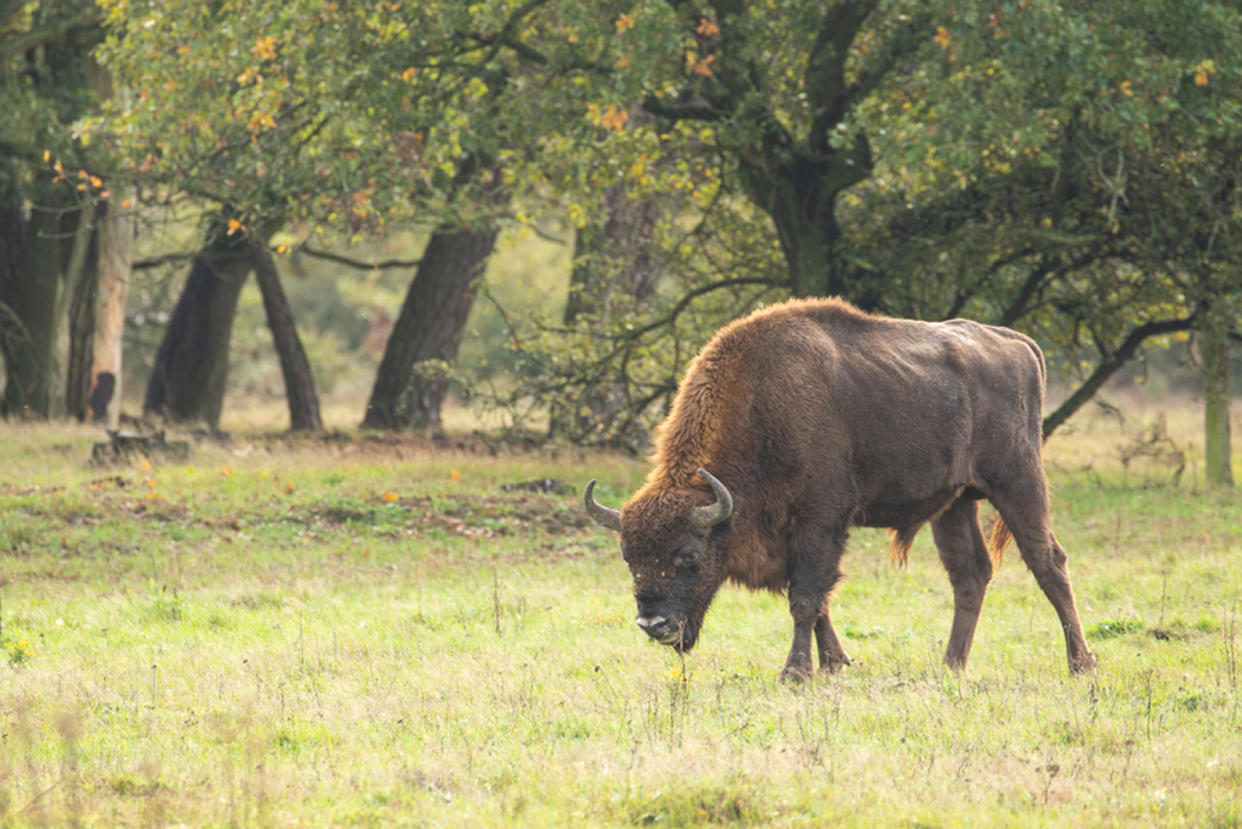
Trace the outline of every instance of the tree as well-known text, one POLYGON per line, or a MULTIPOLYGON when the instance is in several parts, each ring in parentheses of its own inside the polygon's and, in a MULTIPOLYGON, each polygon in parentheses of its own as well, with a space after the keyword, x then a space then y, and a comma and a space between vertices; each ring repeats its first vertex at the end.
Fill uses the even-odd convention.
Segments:
MULTIPOLYGON (((451 303, 451 314, 407 303, 407 313, 424 315, 398 327, 393 356, 383 364, 368 422, 382 417, 438 420, 444 382, 433 378, 413 397, 429 409, 398 416, 394 397, 383 391, 423 383, 409 374, 415 362, 452 360, 475 291, 474 276, 496 236, 489 197, 476 220, 473 205, 461 205, 474 184, 500 183, 494 168, 470 160, 496 154, 495 130, 480 129, 472 115, 496 98, 488 86, 504 83, 479 41, 468 38, 477 11, 458 4, 394 4, 344 8, 304 2, 284 5, 277 13, 267 6, 176 3, 159 15, 135 14, 127 0, 106 2, 110 35, 100 54, 134 95, 85 128, 113 141, 139 162, 126 172, 161 201, 190 198, 216 209, 227 208, 232 232, 262 239, 256 229, 278 223, 315 236, 334 230, 354 239, 382 232, 388 221, 421 215, 447 231, 436 234, 435 250, 445 250, 456 238, 479 263, 425 256, 410 297, 428 296, 451 303), (464 272, 431 273, 437 263, 464 266, 464 272), (419 321, 434 321, 441 329, 433 332, 419 321), (426 340, 411 344, 411 329, 426 340)), ((174 416, 218 416, 218 404, 171 405, 166 396, 172 372, 182 372, 181 393, 196 394, 186 383, 192 364, 163 359, 189 331, 185 312, 171 319, 148 401, 174 416)), ((232 304, 222 301, 203 315, 214 331, 206 341, 224 343, 232 304)), ((196 268, 179 307, 198 299, 209 270, 196 268)), ((506 4, 481 4, 485 17, 506 4)))
MULTIPOLYGON (((1138 232, 1122 226, 1124 178, 1102 166, 1105 148, 1155 157, 1147 132, 1174 119, 1190 97, 1236 12, 1226 3, 1205 0, 1172 14, 1159 2, 1071 9, 1053 2, 1025 2, 1014 6, 861 2, 771 4, 729 1, 698 5, 660 1, 635 5, 601 28, 560 9, 562 25, 509 33, 506 44, 528 60, 581 73, 596 93, 587 118, 616 120, 636 90, 663 130, 699 124, 706 141, 668 144, 668 151, 711 157, 720 169, 724 196, 742 195, 769 218, 784 261, 788 293, 833 292, 873 309, 930 318, 963 313, 1032 330, 1048 347, 1054 365, 1087 365, 1080 388, 1047 419, 1050 433, 1149 339, 1191 329, 1198 312, 1181 301, 1173 272, 1132 255, 1138 232), (548 42, 557 32, 583 47, 577 53, 548 42), (611 84, 599 81, 602 66, 619 67, 611 84), (889 226, 873 220, 871 209, 882 202, 889 226)), ((598 383, 597 363, 582 364, 581 383, 598 383)), ((564 397, 565 383, 554 383, 541 392, 564 397)))
POLYGON ((243 233, 229 227, 229 217, 223 216, 209 226, 205 245, 194 258, 187 279, 167 324, 147 386, 143 407, 144 412, 159 414, 171 422, 203 422, 213 430, 218 427, 227 376, 228 348, 237 302, 245 280, 256 265, 254 242, 243 233))
POLYGON ((132 268, 134 238, 136 230, 134 216, 122 206, 126 199, 116 199, 102 205, 99 221, 99 272, 98 285, 100 297, 98 319, 94 334, 87 404, 89 408, 84 414, 114 430, 119 428, 122 396, 123 360, 122 353, 128 279, 132 268))
POLYGON ((269 250, 251 241, 256 278, 261 292, 265 312, 279 358, 290 416, 291 431, 321 431, 323 427, 315 385, 309 362, 296 329, 286 296, 281 286, 275 262, 269 250))
POLYGON ((86 172, 90 156, 87 148, 73 145, 70 133, 73 121, 96 104, 89 51, 101 35, 94 6, 86 2, 52 3, 5 4, 0 10, 0 105, 6 116, 0 127, 0 353, 4 360, 5 382, 0 414, 29 413, 43 418, 63 411, 67 394, 74 406, 88 366, 95 271, 93 236, 95 232, 93 198, 104 187, 100 179, 86 172), (66 351, 59 346, 66 328, 69 345, 66 351))

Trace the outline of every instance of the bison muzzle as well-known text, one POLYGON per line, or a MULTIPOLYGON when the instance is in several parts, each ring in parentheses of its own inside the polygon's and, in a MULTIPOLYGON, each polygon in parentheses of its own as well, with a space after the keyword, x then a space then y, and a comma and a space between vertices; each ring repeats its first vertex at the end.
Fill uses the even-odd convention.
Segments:
POLYGON ((669 415, 658 431, 653 468, 641 489, 618 511, 595 502, 592 480, 584 491, 584 506, 595 521, 620 534, 622 552, 633 576, 638 625, 654 640, 685 652, 696 643, 706 611, 723 581, 787 593, 794 624, 793 642, 781 676, 798 680, 813 673, 812 634, 821 670, 834 671, 850 662, 829 619, 828 597, 841 577, 839 566, 849 530, 857 525, 892 529, 891 554, 902 563, 918 530, 928 522, 954 593, 955 609, 944 661, 953 668, 965 667, 993 564, 1010 536, 1060 618, 1071 672, 1091 669, 1096 661, 1086 646, 1071 587, 1065 552, 1052 533, 1042 457, 1041 413, 1045 383, 1044 357, 1032 339, 1011 330, 960 320, 932 323, 872 316, 838 299, 791 300, 733 322, 717 333, 688 366, 669 415), (978 523, 977 503, 986 497, 1000 513, 988 549, 978 523))

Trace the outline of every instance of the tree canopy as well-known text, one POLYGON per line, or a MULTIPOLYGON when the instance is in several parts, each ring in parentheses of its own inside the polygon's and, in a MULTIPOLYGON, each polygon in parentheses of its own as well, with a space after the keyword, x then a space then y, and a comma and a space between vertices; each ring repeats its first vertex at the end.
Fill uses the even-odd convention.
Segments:
MULTIPOLYGON (((84 5, 75 25, 103 42, 95 52, 119 92, 62 120, 72 141, 51 149, 48 163, 89 151, 64 164, 100 181, 129 180, 146 205, 185 201, 228 211, 229 234, 284 225, 299 238, 373 239, 404 223, 466 228, 485 220, 516 234, 557 221, 578 243, 570 309, 561 319, 509 320, 518 376, 516 399, 565 400, 607 381, 623 402, 601 438, 658 415, 684 361, 721 321, 755 304, 788 295, 838 294, 866 308, 929 319, 960 314, 1026 329, 1046 345, 1056 364, 1079 374, 1084 398, 1150 338, 1193 330, 1209 311, 1236 320, 1237 163, 1242 122, 1242 11, 1226 0, 1147 0, 1115 5, 1034 0, 952 3, 942 0, 637 0, 588 4, 557 0, 257 4, 179 0, 101 0, 98 13, 84 5), (648 264, 642 290, 618 290, 638 259, 648 264), (620 216, 639 224, 640 233, 615 233, 620 216)), ((43 6, 29 3, 4 29, 6 61, 64 23, 35 24, 43 6)), ((9 125, 4 152, 42 153, 33 137, 9 125)))

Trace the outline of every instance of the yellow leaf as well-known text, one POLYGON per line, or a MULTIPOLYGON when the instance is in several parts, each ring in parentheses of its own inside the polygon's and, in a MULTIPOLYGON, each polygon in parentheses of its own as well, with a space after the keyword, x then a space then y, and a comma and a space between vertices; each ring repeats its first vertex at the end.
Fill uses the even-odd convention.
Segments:
POLYGON ((1215 60, 1208 58, 1199 62, 1195 68, 1194 81, 1197 86, 1203 87, 1209 85, 1210 75, 1216 72, 1215 60))
POLYGON ((244 227, 241 222, 231 217, 228 221, 228 226, 227 235, 233 235, 244 227))
POLYGON ((1131 88, 1131 82, 1127 80, 1120 83, 1119 87, 1121 92, 1128 97, 1132 97, 1134 94, 1131 88))
POLYGON ((456 469, 450 469, 450 480, 453 482, 458 482, 460 479, 460 472, 456 469))
POLYGON ((947 49, 950 42, 950 35, 947 29, 943 26, 938 26, 937 29, 936 34, 932 39, 943 49, 947 49))
POLYGON ((616 131, 622 130, 628 121, 628 113, 626 110, 617 108, 610 104, 601 118, 601 123, 605 128, 616 131))
POLYGON ((715 59, 715 55, 708 55, 707 57, 693 62, 690 68, 691 73, 703 77, 712 77, 711 65, 715 59))
POLYGON ((257 39, 252 51, 252 55, 261 60, 273 60, 276 56, 276 41, 274 37, 269 36, 257 39))
POLYGON ((717 34, 721 31, 715 23, 704 18, 700 22, 696 30, 697 34, 703 37, 709 37, 717 34))
POLYGON ((619 32, 623 32, 633 28, 634 26, 634 15, 623 13, 618 16, 616 23, 616 30, 619 32))

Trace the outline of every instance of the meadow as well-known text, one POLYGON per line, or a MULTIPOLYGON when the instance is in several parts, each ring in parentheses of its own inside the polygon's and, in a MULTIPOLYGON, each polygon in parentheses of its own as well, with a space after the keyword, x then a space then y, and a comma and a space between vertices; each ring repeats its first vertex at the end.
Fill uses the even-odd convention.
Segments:
POLYGON ((854 664, 799 686, 777 681, 792 631, 784 598, 725 586, 708 615, 701 643, 685 658, 648 641, 634 623, 630 579, 613 537, 584 517, 577 500, 583 482, 596 476, 600 501, 618 506, 647 473, 644 461, 571 449, 493 451, 473 437, 447 449, 423 438, 349 434, 297 439, 240 431, 229 444, 196 444, 188 460, 132 459, 101 468, 85 462, 98 432, 81 426, 0 424, 0 826, 84 825, 767 826, 1242 825, 1242 707, 1238 654, 1242 583, 1242 498, 1201 488, 1191 414, 1113 419, 1086 412, 1047 445, 1055 529, 1067 550, 1083 622, 1100 668, 1070 677, 1054 612, 1012 547, 989 592, 967 671, 955 674, 940 664, 952 614, 951 591, 925 530, 903 570, 891 566, 880 531, 854 531, 832 614, 854 664), (565 484, 551 493, 511 486, 546 478, 565 484))

